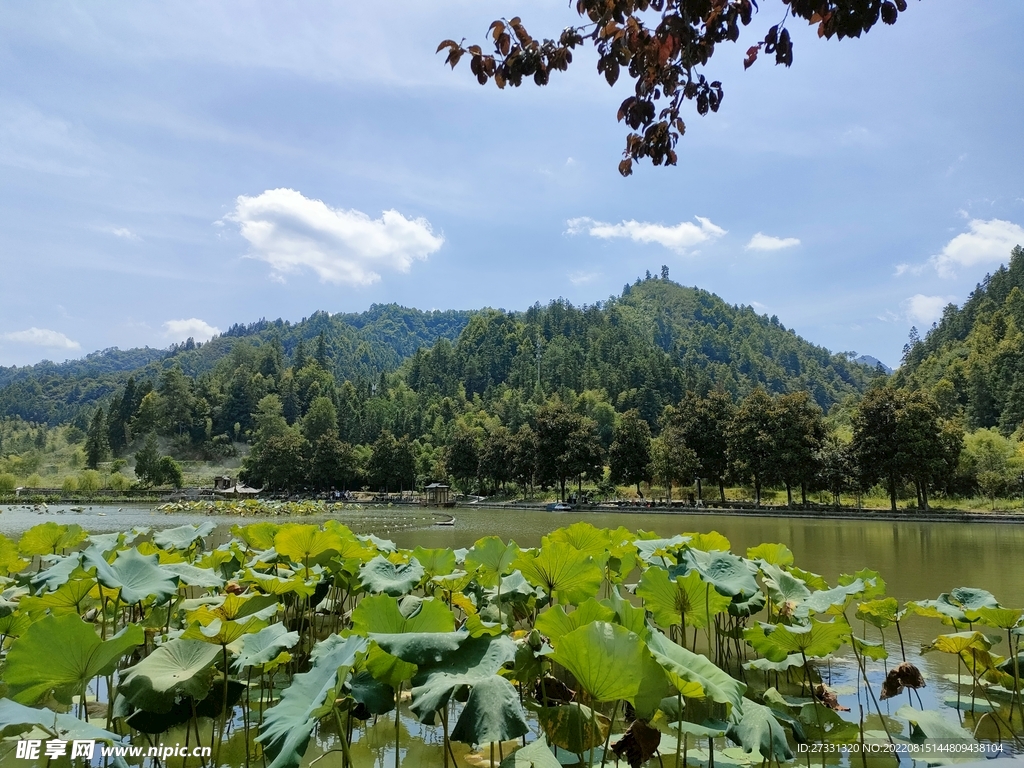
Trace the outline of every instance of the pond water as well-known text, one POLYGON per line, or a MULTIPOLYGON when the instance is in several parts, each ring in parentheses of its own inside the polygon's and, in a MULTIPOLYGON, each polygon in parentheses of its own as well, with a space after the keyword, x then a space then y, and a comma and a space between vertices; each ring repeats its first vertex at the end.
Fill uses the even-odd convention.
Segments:
MULTIPOLYGON (((677 533, 716 530, 730 539, 734 553, 745 554, 747 548, 763 542, 784 542, 794 553, 798 567, 820 574, 833 585, 839 575, 867 568, 877 570, 887 582, 889 594, 900 602, 933 598, 959 585, 987 589, 1006 607, 1024 607, 1024 525, 1004 524, 792 519, 747 515, 616 513, 551 513, 544 511, 468 507, 452 510, 457 522, 453 527, 436 526, 435 522, 448 516, 417 508, 351 507, 334 516, 358 533, 371 533, 394 540, 400 547, 469 547, 482 536, 496 535, 525 547, 538 545, 547 532, 583 519, 599 527, 642 529, 668 537, 677 533)), ((83 508, 51 507, 44 511, 22 506, 0 507, 0 532, 14 538, 29 527, 48 520, 77 524, 94 532, 125 530, 138 526, 162 528, 211 520, 207 514, 160 513, 154 506, 87 506, 83 508)), ((956 670, 949 659, 936 654, 919 655, 920 645, 949 630, 937 621, 908 616, 903 629, 908 659, 922 667, 929 685, 923 692, 925 707, 942 706, 943 699, 955 696, 956 686, 942 676, 956 670)), ((419 727, 412 719, 402 718, 410 733, 406 748, 439 751, 429 734, 419 739, 419 727)), ((285 523, 285 518, 224 516, 212 542, 228 537, 230 526, 268 519, 285 523)), ((850 698, 856 678, 852 664, 848 669, 837 668, 835 683, 840 686, 841 701, 850 698)), ((385 738, 381 751, 368 756, 365 764, 393 765, 393 757, 388 757, 385 738)), ((885 673, 881 663, 873 663, 872 680, 877 687, 885 673)), ((368 728, 362 748, 368 748, 375 729, 368 728)), ((299 522, 316 522, 323 517, 289 518, 299 522)), ((867 636, 877 639, 877 630, 867 627, 867 636)), ((311 752, 331 745, 329 737, 311 752)), ((1005 655, 1005 641, 993 650, 1005 655)), ((901 698, 892 711, 907 702, 901 698)), ((436 764, 430 758, 423 765, 436 764)))

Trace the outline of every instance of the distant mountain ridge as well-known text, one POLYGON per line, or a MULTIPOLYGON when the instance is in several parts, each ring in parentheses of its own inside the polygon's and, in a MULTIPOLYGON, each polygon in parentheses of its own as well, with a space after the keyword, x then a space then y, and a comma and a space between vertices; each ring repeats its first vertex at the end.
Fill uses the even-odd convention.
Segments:
POLYGON ((708 291, 682 286, 666 279, 652 278, 626 286, 621 296, 579 308, 561 299, 516 313, 492 309, 424 311, 387 304, 373 305, 367 312, 330 314, 321 310, 297 323, 278 320, 235 325, 209 342, 177 344, 168 349, 103 350, 59 365, 47 362, 19 368, 0 368, 0 415, 53 424, 68 421, 108 400, 130 376, 154 381, 172 366, 210 388, 224 390, 238 365, 251 365, 258 348, 278 344, 284 364, 294 364, 297 355, 320 356, 337 381, 372 382, 386 372, 397 372, 415 392, 433 387, 447 392, 459 384, 468 396, 487 396, 497 388, 514 388, 530 393, 539 383, 545 391, 603 389, 618 408, 636 407, 651 416, 689 390, 726 389, 740 397, 759 385, 774 393, 806 389, 823 408, 863 391, 878 371, 802 339, 775 318, 759 315, 750 307, 731 305, 708 291))

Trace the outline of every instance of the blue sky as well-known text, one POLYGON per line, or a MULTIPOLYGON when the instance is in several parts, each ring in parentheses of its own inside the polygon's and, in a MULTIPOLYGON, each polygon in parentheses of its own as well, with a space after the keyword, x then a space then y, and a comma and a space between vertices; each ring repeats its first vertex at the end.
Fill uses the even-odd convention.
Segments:
POLYGON ((433 50, 444 37, 481 41, 492 19, 519 14, 533 34, 552 36, 577 18, 567 3, 553 0, 394 0, 388 3, 204 2, 73 3, 51 2, 7 4, 0 24, 0 366, 64 359, 107 347, 161 346, 264 317, 297 320, 317 310, 356 311, 389 301, 422 308, 519 308, 558 297, 589 304, 620 292, 624 283, 668 264, 673 279, 773 315, 816 344, 873 355, 895 366, 912 323, 926 329, 948 301, 959 302, 1024 239, 1024 74, 1015 33, 1024 26, 1024 5, 1017 0, 914 2, 893 28, 879 25, 860 41, 822 41, 813 29, 791 24, 796 46, 792 69, 777 68, 766 57, 744 73, 744 49, 782 17, 782 3, 769 0, 736 45, 720 47, 709 72, 724 81, 725 99, 717 116, 689 114, 676 168, 639 167, 630 179, 616 171, 625 133, 614 117, 628 85, 610 88, 595 74, 593 54, 584 53, 547 87, 502 92, 477 85, 464 64, 452 73, 433 50))

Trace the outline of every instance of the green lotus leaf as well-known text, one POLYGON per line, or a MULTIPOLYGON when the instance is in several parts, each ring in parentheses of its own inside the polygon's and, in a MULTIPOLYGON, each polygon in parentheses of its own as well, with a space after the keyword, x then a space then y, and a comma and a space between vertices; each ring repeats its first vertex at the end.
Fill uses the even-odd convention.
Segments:
MULTIPOLYGON (((670 720, 666 717, 664 721, 659 718, 660 729, 672 736, 680 734, 706 739, 724 737, 730 725, 724 721, 709 719, 700 724, 681 720, 670 720)), ((675 702, 675 697, 671 697, 671 701, 675 702)))
POLYGON ((529 733, 529 727, 516 689, 505 679, 496 675, 491 676, 473 684, 466 704, 451 734, 453 740, 471 744, 478 744, 509 741, 529 733))
POLYGON ((799 654, 791 654, 778 661, 773 661, 768 658, 759 658, 743 663, 743 669, 750 670, 777 672, 784 672, 789 669, 803 667, 803 661, 799 654))
POLYGON ((677 535, 670 538, 636 539, 634 543, 638 552, 638 556, 648 565, 657 564, 667 567, 678 562, 678 552, 690 540, 688 536, 677 535))
POLYGON ((901 620, 905 614, 905 610, 900 612, 896 598, 889 597, 861 603, 858 607, 855 617, 871 624, 879 629, 883 629, 901 620))
POLYGON ((642 655, 641 668, 641 673, 637 692, 630 701, 638 718, 648 721, 654 717, 663 700, 669 692, 670 683, 668 673, 648 650, 642 655))
POLYGON ((561 764, 551 750, 545 738, 541 738, 507 755, 498 768, 561 768, 561 764))
POLYGON ((733 678, 706 658, 672 642, 660 632, 652 631, 647 643, 649 649, 654 658, 666 670, 670 683, 683 695, 691 698, 706 697, 716 702, 739 708, 742 704, 746 685, 733 678))
MULTIPOLYGON (((348 688, 354 700, 365 707, 368 714, 374 716, 382 715, 393 710, 395 706, 395 692, 393 687, 374 678, 369 671, 364 670, 355 674, 349 679, 348 688)), ((415 672, 410 672, 410 677, 415 672)))
POLYGON ((55 590, 67 581, 75 571, 81 569, 82 559, 82 553, 75 552, 65 556, 43 556, 43 560, 48 566, 31 577, 29 582, 34 591, 42 592, 55 590))
POLYGON ((369 638, 375 641, 382 650, 410 664, 419 666, 438 663, 450 653, 456 651, 469 636, 467 632, 407 632, 400 634, 370 634, 369 638))
POLYGON ((635 593, 644 599, 645 608, 652 613, 657 623, 664 628, 681 624, 687 627, 706 627, 715 615, 727 611, 732 598, 723 595, 709 583, 703 580, 698 572, 692 571, 685 576, 675 575, 677 568, 670 572, 655 566, 645 571, 635 593))
POLYGON ((366 639, 355 635, 344 639, 336 635, 331 635, 315 647, 312 657, 313 665, 309 671, 295 675, 291 684, 282 693, 280 701, 266 712, 257 740, 271 759, 268 768, 297 768, 307 747, 313 729, 321 717, 328 713, 334 705, 335 692, 345 680, 359 653, 366 649, 366 639))
POLYGON ((826 590, 829 588, 827 583, 823 577, 817 574, 807 571, 795 566, 788 566, 786 570, 803 581, 810 589, 817 590, 826 590))
POLYGON ((506 543, 496 536, 489 536, 478 540, 465 556, 465 570, 470 571, 478 571, 480 575, 480 581, 485 586, 497 586, 499 577, 508 573, 513 562, 520 554, 520 549, 513 540, 506 543))
POLYGON ((865 589, 865 582, 859 578, 846 585, 842 585, 826 590, 819 590, 812 593, 796 610, 795 615, 805 618, 812 613, 831 613, 838 614, 842 613, 853 598, 862 595, 865 589))
POLYGON ((321 555, 330 554, 335 554, 342 548, 341 536, 334 532, 322 530, 317 525, 289 523, 280 527, 274 537, 274 549, 280 554, 297 563, 309 564, 321 555))
POLYGON ((429 578, 450 574, 455 570, 456 560, 454 552, 450 549, 445 548, 429 549, 419 546, 412 551, 412 557, 421 564, 429 578))
POLYGON ((176 638, 158 647, 151 654, 134 666, 124 670, 119 691, 134 706, 151 712, 164 713, 169 711, 179 696, 189 696, 198 701, 204 699, 210 689, 213 664, 221 654, 219 646, 203 641, 176 638))
POLYGON ((734 597, 728 608, 728 613, 733 616, 746 618, 757 614, 766 606, 766 598, 763 593, 759 592, 746 598, 734 597))
POLYGON ((541 725, 548 743, 576 754, 582 754, 593 748, 602 746, 609 732, 611 725, 608 717, 580 704, 570 704, 551 707, 539 707, 534 710, 541 725))
POLYGON ((462 592, 473 581, 476 575, 474 571, 455 571, 449 574, 433 577, 430 581, 430 583, 445 592, 452 593, 462 592))
POLYGON ((523 552, 513 563, 513 567, 518 568, 530 583, 542 588, 554 601, 576 605, 597 593, 603 578, 602 572, 589 555, 563 543, 554 543, 536 552, 523 552))
POLYGON ((29 556, 55 554, 60 551, 72 548, 84 541, 87 534, 77 524, 61 525, 54 522, 47 522, 32 527, 23 533, 18 544, 18 548, 21 554, 29 556))
MULTIPOLYGON (((445 646, 436 643, 429 654, 404 655, 405 660, 418 664, 419 668, 412 682, 412 701, 410 709, 421 722, 433 723, 434 713, 447 704, 454 692, 464 686, 472 687, 485 682, 496 676, 503 667, 514 660, 516 649, 514 642, 506 636, 472 638, 462 633, 454 633, 455 643, 445 646)), ((433 638, 454 637, 449 635, 434 635, 433 638)), ((391 648, 384 648, 390 652, 396 652, 391 648)))
POLYGON ((551 640, 553 645, 557 646, 558 640, 563 636, 593 621, 613 622, 615 615, 614 611, 591 598, 580 604, 578 608, 567 614, 561 605, 557 605, 546 611, 539 616, 535 624, 536 628, 551 640))
POLYGON ((0 574, 13 574, 21 571, 27 566, 29 561, 20 557, 17 545, 5 536, 0 533, 0 574))
POLYGON ((0 635, 4 635, 8 637, 20 637, 32 625, 33 619, 28 613, 19 611, 0 618, 0 635))
POLYGON ((612 542, 610 532, 605 529, 599 529, 584 521, 579 521, 567 527, 558 529, 545 537, 542 542, 544 546, 557 542, 567 544, 578 550, 593 555, 609 550, 612 542))
MULTIPOLYGON (((812 619, 809 624, 802 626, 790 626, 780 625, 767 636, 768 647, 774 647, 778 652, 770 654, 755 646, 760 653, 775 661, 780 661, 790 653, 802 653, 809 657, 825 657, 839 649, 850 635, 850 626, 839 618, 829 623, 812 619)), ((749 640, 758 631, 764 632, 758 628, 751 628, 744 633, 744 637, 749 640)))
POLYGON ((185 639, 202 640, 224 646, 229 645, 239 640, 247 634, 256 633, 267 626, 266 622, 256 617, 249 617, 244 620, 227 620, 217 617, 205 624, 197 621, 190 625, 179 637, 185 639))
POLYGON ((455 624, 454 614, 440 601, 432 598, 415 601, 404 601, 401 607, 396 599, 388 595, 376 595, 362 600, 353 611, 351 619, 354 631, 360 634, 448 633, 454 632, 455 624))
POLYGON ((959 654, 974 649, 987 651, 992 647, 992 643, 983 633, 976 631, 963 632, 941 635, 929 644, 922 647, 922 654, 935 650, 946 653, 959 654))
POLYGON ((784 727, 779 721, 771 708, 746 699, 742 701, 742 709, 733 709, 733 718, 726 735, 748 753, 756 751, 769 759, 774 758, 779 761, 787 761, 793 759, 793 754, 789 746, 784 727))
POLYGON ((851 635, 852 640, 855 648, 861 656, 874 660, 883 660, 888 658, 888 653, 881 641, 876 642, 863 639, 851 635))
POLYGON ((25 633, 14 642, 8 654, 4 674, 10 697, 18 703, 34 704, 52 692, 55 699, 64 704, 70 704, 74 696, 80 695, 93 677, 111 673, 123 655, 144 642, 145 634, 141 627, 131 624, 109 640, 101 641, 94 626, 83 621, 78 615, 70 614, 58 617, 47 616, 31 625, 25 633))
POLYGON ((237 655, 233 663, 233 668, 237 671, 250 667, 263 665, 273 660, 283 650, 292 648, 299 640, 298 632, 288 632, 284 624, 276 623, 265 627, 257 632, 243 635, 232 649, 237 655))
POLYGON ((502 634, 504 629, 503 624, 496 622, 488 622, 482 619, 480 614, 473 614, 468 617, 463 627, 472 637, 478 637, 484 635, 496 636, 502 634))
POLYGON ((646 611, 642 608, 638 608, 620 594, 618 586, 613 586, 610 591, 609 597, 601 601, 602 605, 606 606, 614 612, 614 621, 639 636, 646 641, 649 631, 646 621, 646 611))
POLYGON ((357 535, 356 539, 375 548, 380 553, 392 553, 397 551, 397 547, 393 541, 387 539, 383 539, 372 534, 365 535, 357 535))
POLYGON ((208 521, 197 525, 188 524, 159 531, 153 535, 153 542, 163 550, 187 550, 195 543, 209 535, 216 527, 213 522, 208 521))
POLYGON ((262 573, 248 568, 241 582, 255 584, 264 594, 279 596, 279 595, 295 593, 302 597, 308 597, 314 594, 316 587, 316 583, 306 581, 299 572, 287 577, 262 573))
POLYGON ((864 582, 864 590, 861 597, 865 599, 870 599, 879 598, 885 595, 886 591, 886 582, 877 571, 865 568, 858 571, 854 574, 841 574, 838 580, 839 586, 847 586, 859 579, 864 582))
POLYGON ((809 702, 801 707, 798 718, 803 727, 806 738, 811 742, 850 743, 857 741, 860 737, 860 729, 857 723, 843 719, 836 711, 817 702, 809 702))
POLYGON ((699 533, 689 534, 688 548, 708 553, 713 552, 729 552, 731 549, 731 543, 725 536, 716 531, 712 531, 705 533, 699 533))
POLYGON ((798 606, 811 596, 811 591, 803 580, 775 564, 762 562, 760 566, 763 581, 769 596, 775 605, 781 608, 787 604, 791 607, 790 614, 798 606))
POLYGON ((550 657, 570 672, 593 700, 601 702, 632 698, 637 694, 643 670, 644 643, 637 635, 620 626, 601 621, 596 621, 564 635, 559 641, 555 651, 550 657))
POLYGON ((63 583, 54 591, 37 596, 27 596, 22 598, 19 603, 20 610, 26 613, 35 615, 49 611, 54 615, 60 615, 70 613, 81 614, 84 606, 96 602, 89 595, 97 584, 97 579, 78 567, 74 572, 71 578, 63 583))
POLYGON ((133 548, 128 550, 119 552, 113 564, 109 564, 98 550, 88 549, 83 556, 84 566, 95 567, 98 580, 101 585, 109 589, 118 590, 121 601, 130 604, 142 602, 151 597, 158 603, 164 603, 177 592, 178 582, 177 577, 163 569, 159 564, 158 555, 144 556, 137 549, 133 548))
POLYGON ((1014 628, 1021 620, 1024 615, 1024 609, 997 608, 984 606, 976 611, 979 620, 989 626, 1006 630, 1014 628))
POLYGON ((31 730, 38 729, 54 738, 67 741, 78 740, 100 741, 109 744, 120 743, 122 739, 120 735, 109 732, 82 720, 71 714, 60 714, 46 708, 37 708, 29 707, 3 697, 0 701, 0 734, 7 736, 19 735, 31 730))
POLYGON ((261 522, 246 526, 233 526, 231 530, 232 535, 240 539, 253 550, 266 550, 274 547, 274 539, 281 525, 269 522, 261 522))
POLYGON ((373 679, 393 690, 412 678, 416 673, 418 668, 416 664, 404 661, 382 649, 377 643, 371 643, 365 661, 366 669, 373 679))
POLYGON ((975 742, 969 733, 945 717, 942 713, 932 710, 918 710, 911 706, 904 705, 894 713, 896 717, 909 721, 912 727, 911 736, 911 742, 918 743, 925 740, 934 740, 938 739, 959 742, 975 742))
POLYGON ((914 601, 908 604, 908 608, 923 616, 942 619, 947 624, 963 624, 975 620, 980 609, 985 607, 994 608, 999 607, 997 602, 993 595, 985 590, 961 587, 953 589, 948 593, 943 593, 935 600, 914 601))
POLYGON ((258 595, 244 596, 233 594, 228 594, 222 598, 214 598, 214 602, 204 601, 192 608, 193 603, 185 601, 182 605, 190 622, 196 622, 206 627, 216 620, 233 622, 252 617, 259 620, 268 620, 275 615, 279 607, 276 596, 270 595, 258 595))
POLYGON ((379 555, 362 566, 359 572, 360 581, 370 593, 382 593, 396 597, 409 593, 423 578, 426 571, 416 558, 411 558, 408 563, 396 564, 379 555))
POLYGON ((697 571, 705 582, 709 582, 722 594, 731 598, 752 596, 760 591, 754 576, 756 565, 728 552, 720 551, 706 552, 694 549, 687 549, 684 553, 680 568, 685 568, 686 572, 697 571))
POLYGON ((782 566, 794 565, 795 559, 793 553, 786 545, 779 543, 763 543, 757 546, 747 549, 746 557, 751 560, 761 560, 771 565, 782 566))
POLYGON ((509 575, 501 577, 500 587, 493 587, 486 589, 485 594, 489 602, 497 604, 499 594, 502 603, 511 602, 524 603, 532 597, 540 596, 537 588, 528 582, 520 571, 514 570, 509 575))
POLYGON ((218 588, 224 586, 225 581, 212 569, 198 567, 188 563, 180 562, 178 563, 165 563, 160 567, 165 571, 178 578, 182 584, 204 588, 218 588))

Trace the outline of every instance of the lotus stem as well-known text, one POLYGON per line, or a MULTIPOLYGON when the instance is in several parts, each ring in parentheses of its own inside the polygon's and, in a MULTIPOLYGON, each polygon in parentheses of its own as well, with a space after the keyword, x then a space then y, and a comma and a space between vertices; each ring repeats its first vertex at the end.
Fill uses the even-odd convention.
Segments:
POLYGON ((616 700, 614 704, 613 710, 608 732, 605 743, 601 761, 601 768, 604 768, 605 765, 611 737, 614 726, 615 719, 618 712, 619 700, 616 700))

